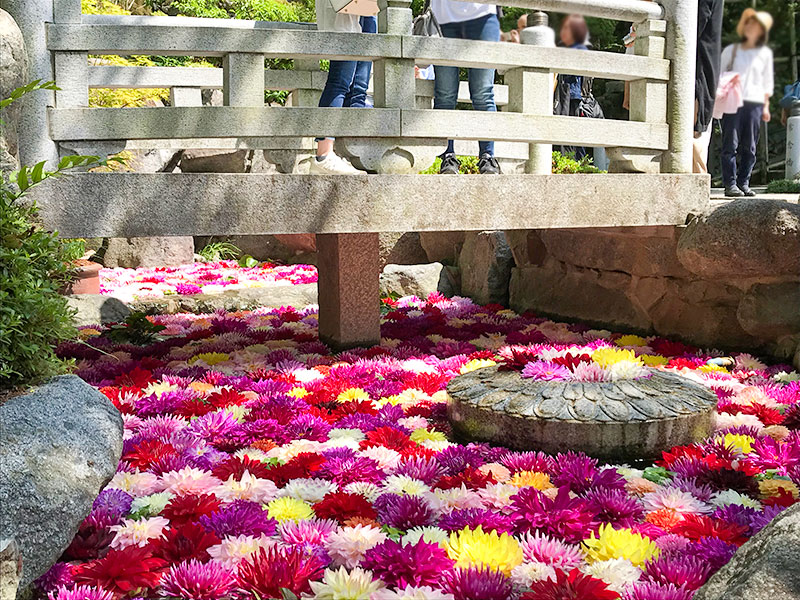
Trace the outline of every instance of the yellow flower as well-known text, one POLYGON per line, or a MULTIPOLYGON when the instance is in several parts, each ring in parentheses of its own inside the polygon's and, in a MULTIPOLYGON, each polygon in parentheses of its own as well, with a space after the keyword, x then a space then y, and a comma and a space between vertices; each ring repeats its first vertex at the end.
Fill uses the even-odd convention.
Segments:
POLYGON ((759 490, 762 498, 778 497, 780 490, 784 490, 790 494, 796 499, 800 496, 800 488, 790 480, 782 479, 759 480, 759 490))
POLYGON ((203 393, 207 393, 211 392, 215 387, 211 384, 206 382, 200 381, 194 381, 187 386, 195 391, 203 393))
POLYGON ((496 365, 496 361, 485 359, 474 359, 463 365, 460 370, 460 374, 464 374, 481 368, 488 367, 496 365))
POLYGON ((609 367, 617 363, 624 361, 628 361, 640 364, 642 363, 636 356, 634 352, 630 350, 618 349, 606 347, 602 347, 595 350, 591 356, 592 360, 604 367, 609 367))
POLYGON ((78 331, 78 335, 80 339, 85 340, 91 337, 95 337, 101 335, 101 331, 91 328, 85 328, 87 329, 82 329, 78 331))
POLYGON ((727 433, 723 436, 719 436, 715 438, 715 442, 722 442, 724 446, 736 450, 742 454, 749 454, 753 450, 752 445, 755 440, 753 437, 747 435, 727 433))
POLYGON ((310 394, 306 389, 300 387, 296 387, 289 391, 287 395, 296 398, 301 399, 310 394))
POLYGON ((267 504, 268 516, 275 519, 279 522, 290 521, 297 521, 306 520, 314 517, 316 515, 310 505, 303 501, 293 497, 282 497, 272 500, 267 504))
POLYGON ((711 372, 715 372, 730 373, 725 367, 719 365, 711 364, 706 364, 701 366, 696 370, 705 373, 711 372))
POLYGON ((555 487, 550 480, 549 475, 545 473, 532 471, 521 471, 516 473, 515 473, 509 482, 512 485, 520 488, 525 487, 533 487, 541 491, 555 487))
POLYGON ((523 562, 523 555, 522 550, 517 541, 505 532, 499 536, 496 531, 485 533, 480 526, 473 530, 467 527, 460 531, 451 533, 447 546, 448 557, 456 561, 456 567, 467 568, 474 566, 483 566, 510 576, 512 569, 523 562))
POLYGON ((645 354, 638 357, 643 361, 646 366, 655 366, 666 365, 669 361, 666 357, 659 355, 649 355, 645 354))
POLYGON ((446 441, 446 436, 442 433, 437 431, 421 428, 413 431, 410 436, 410 439, 415 442, 419 442, 425 440, 446 441))
POLYGON ((189 364, 192 364, 198 361, 202 361, 211 366, 227 361, 231 357, 226 353, 209 352, 211 353, 201 353, 196 355, 189 360, 189 364))
POLYGON ((592 531, 590 538, 584 540, 582 544, 588 563, 620 558, 628 560, 637 566, 643 567, 646 562, 658 555, 659 551, 656 545, 647 537, 627 529, 616 530, 609 524, 600 526, 598 538, 592 531))
POLYGON ((339 394, 337 398, 338 403, 339 402, 371 400, 367 392, 360 388, 348 388, 339 394))
POLYGON ((647 346, 647 340, 642 337, 635 335, 623 335, 614 342, 620 347, 633 346, 647 346))

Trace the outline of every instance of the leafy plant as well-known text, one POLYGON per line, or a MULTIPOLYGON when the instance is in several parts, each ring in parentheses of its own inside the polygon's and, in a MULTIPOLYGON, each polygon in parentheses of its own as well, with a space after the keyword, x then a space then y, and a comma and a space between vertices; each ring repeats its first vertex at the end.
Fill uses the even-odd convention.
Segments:
POLYGON ((777 194, 785 194, 800 193, 800 181, 794 180, 783 179, 770 182, 767 186, 766 193, 777 194))
POLYGON ((599 169, 592 164, 592 158, 587 155, 577 161, 572 153, 564 155, 557 151, 553 151, 552 173, 557 174, 595 173, 602 173, 603 171, 599 169))
MULTIPOLYGON (((65 242, 39 225, 36 205, 25 198, 32 188, 77 167, 88 167, 107 163, 96 156, 67 156, 60 160, 55 170, 49 170, 44 162, 22 167, 12 174, 0 173, 0 389, 8 389, 40 381, 65 370, 65 363, 55 355, 54 345, 75 335, 66 298, 59 293, 73 275, 72 263, 84 250, 80 241, 65 242)), ((0 109, 35 91, 57 89, 54 83, 38 80, 11 92, 8 98, 0 100, 0 109)))
MULTIPOLYGON (((457 156, 458 159, 461 165, 459 172, 462 174, 479 174, 478 165, 478 158, 473 156, 457 156)), ((420 174, 438 174, 441 166, 441 159, 437 156, 432 166, 425 170, 420 172, 420 174)))
POLYGON ((128 316, 124 322, 110 326, 108 330, 103 334, 116 343, 128 343, 138 345, 147 345, 161 340, 162 338, 158 334, 166 328, 165 326, 153 323, 149 320, 144 312, 134 312, 128 316))
POLYGON ((222 260, 235 260, 241 254, 241 250, 236 246, 229 242, 216 242, 208 244, 197 253, 202 257, 204 262, 216 262, 222 260))

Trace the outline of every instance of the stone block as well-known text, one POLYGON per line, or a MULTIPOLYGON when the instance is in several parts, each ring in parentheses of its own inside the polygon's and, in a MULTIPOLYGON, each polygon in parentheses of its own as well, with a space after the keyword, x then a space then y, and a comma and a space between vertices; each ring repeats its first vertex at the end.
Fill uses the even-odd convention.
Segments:
POLYGON ((74 311, 73 322, 76 326, 81 326, 120 322, 125 320, 132 312, 126 304, 117 298, 95 294, 76 294, 68 297, 68 305, 74 311))
POLYGON ((515 265, 519 267, 531 265, 538 266, 542 265, 547 255, 547 250, 541 238, 540 231, 536 230, 509 230, 505 232, 507 240, 510 246, 515 265))
POLYGON ((672 227, 672 235, 664 235, 662 230, 654 236, 617 232, 607 229, 600 230, 590 229, 548 230, 540 231, 541 238, 549 254, 557 260, 581 267, 611 271, 620 271, 631 274, 646 277, 664 276, 669 277, 689 277, 689 273, 678 260, 676 252, 677 242, 677 235, 672 227))
POLYGON ((429 294, 439 291, 444 286, 440 285, 441 279, 447 279, 447 274, 443 272, 444 266, 440 263, 432 263, 428 264, 406 265, 387 264, 380 277, 381 294, 396 294, 403 296, 413 295, 425 299, 429 294))
POLYGON ((169 266, 192 263, 194 259, 194 241, 192 236, 177 236, 173 237, 123 238, 109 238, 102 256, 104 267, 121 267, 130 268, 164 266, 169 266))
POLYGON ((364 234, 321 234, 317 236, 318 261, 319 333, 321 340, 336 349, 341 349, 378 344, 380 339, 379 235, 368 233, 364 234))
POLYGON ((174 314, 183 312, 198 313, 210 313, 219 310, 229 311, 252 310, 261 307, 271 307, 292 306, 298 309, 317 302, 317 284, 282 285, 260 288, 246 288, 235 290, 227 290, 218 294, 201 294, 182 296, 170 296, 138 300, 130 304, 131 309, 149 314, 162 313, 174 314))
POLYGON ((738 321, 744 330, 755 337, 762 339, 775 339, 788 335, 800 333, 800 281, 773 284, 756 284, 743 296, 737 310, 738 321))
POLYGON ((245 150, 186 149, 183 154, 180 164, 181 171, 185 173, 244 173, 248 171, 251 151, 245 150))
POLYGON ((420 234, 415 232, 407 232, 403 233, 393 232, 385 232, 379 234, 379 256, 381 269, 389 264, 408 265, 414 265, 430 262, 420 242, 420 234))
POLYGON ((459 268, 461 272, 461 292, 480 304, 494 303, 507 305, 509 297, 509 282, 514 261, 504 231, 484 231, 482 232, 467 232, 463 246, 459 255, 459 268))
POLYGON ((427 261, 440 262, 450 265, 454 265, 458 262, 458 258, 465 239, 465 232, 461 231, 447 231, 443 232, 420 232, 419 237, 420 243, 427 257, 427 261))
MULTIPOLYGON (((650 331, 652 325, 650 318, 637 302, 632 301, 628 294, 628 286, 617 287, 609 286, 607 281, 601 281, 599 272, 588 270, 581 270, 549 260, 543 267, 531 266, 513 268, 509 290, 511 308, 519 312, 529 310, 549 316, 582 321, 599 326, 644 332, 650 331)), ((625 282, 617 281, 618 286, 625 282)))
POLYGON ((678 259, 692 273, 708 279, 727 279, 753 277, 797 276, 800 271, 800 205, 778 200, 746 198, 728 203, 692 221, 681 234, 677 248, 678 259))

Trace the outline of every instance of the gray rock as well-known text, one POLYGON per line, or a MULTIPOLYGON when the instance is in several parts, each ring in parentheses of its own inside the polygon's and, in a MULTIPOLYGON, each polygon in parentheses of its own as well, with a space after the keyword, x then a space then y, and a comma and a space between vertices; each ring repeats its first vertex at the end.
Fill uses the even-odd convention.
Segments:
MULTIPOLYGON (((9 13, 4 10, 0 9, 0 65, 0 99, 7 98, 13 90, 27 83, 27 64, 24 40, 20 30, 16 23, 9 13)), ((20 112, 20 103, 14 103, 0 113, 0 171, 8 173, 19 168, 18 155, 18 138, 17 129, 20 112)))
POLYGON ((386 265, 380 277, 381 289, 382 294, 398 294, 402 296, 413 295, 424 299, 431 293, 440 291, 440 281, 448 277, 443 272, 443 264, 437 263, 416 265, 386 265))
POLYGON ((800 579, 797 568, 800 563, 800 504, 796 504, 782 513, 738 550, 731 561, 719 570, 695 595, 694 600, 797 600, 800 596, 800 579))
POLYGON ((105 267, 121 267, 130 268, 181 265, 194 262, 194 241, 192 236, 175 236, 170 237, 114 238, 109 238, 102 256, 102 262, 105 267))
POLYGON ((466 233, 462 231, 447 231, 443 232, 422 232, 419 234, 420 238, 420 243, 427 256, 428 261, 435 262, 440 262, 444 264, 453 265, 457 264, 459 255, 465 240, 466 233))
POLYGON ((248 173, 251 156, 251 151, 243 150, 191 149, 186 149, 183 153, 180 163, 181 171, 187 173, 248 173))
MULTIPOLYGON (((775 339, 800 332, 800 282, 787 282, 776 284, 756 284, 742 297, 737 310, 737 319, 744 330, 756 337, 762 339, 775 339)), ((800 271, 800 263, 796 269, 800 271)))
POLYGON ((131 156, 125 163, 126 168, 134 172, 143 173, 172 172, 176 169, 181 159, 182 150, 158 149, 148 149, 146 150, 133 150, 131 156))
POLYGON ((380 264, 381 268, 389 264, 414 265, 428 262, 427 256, 420 243, 420 234, 415 232, 399 233, 401 232, 385 232, 379 234, 379 250, 380 264))
POLYGON ((479 304, 496 303, 508 306, 511 271, 514 264, 512 253, 503 231, 486 231, 482 232, 467 232, 459 257, 459 266, 461 273, 461 293, 470 297, 479 304))
POLYGON ((120 322, 125 320, 132 312, 126 304, 117 298, 95 294, 78 294, 67 297, 68 304, 75 312, 73 320, 76 326, 84 326, 89 325, 120 322))
POLYGON ((796 277, 800 263, 800 205, 778 200, 747 198, 731 202, 691 222, 679 238, 677 250, 678 258, 686 269, 705 278, 720 279, 790 275, 796 277))
POLYGON ((75 376, 60 376, 28 394, 12 398, 0 407, 0 530, 4 538, 12 538, 19 544, 23 557, 22 588, 41 575, 54 563, 73 538, 81 522, 90 511, 94 499, 115 473, 122 450, 122 417, 105 396, 75 376))
POLYGON ((657 457, 665 449, 702 440, 712 432, 717 398, 708 389, 676 374, 651 370, 651 378, 612 382, 552 382, 521 378, 519 373, 488 367, 456 377, 448 384, 448 417, 455 433, 464 441, 484 441, 520 450, 539 450, 555 454, 567 448, 607 460, 626 460, 657 457))

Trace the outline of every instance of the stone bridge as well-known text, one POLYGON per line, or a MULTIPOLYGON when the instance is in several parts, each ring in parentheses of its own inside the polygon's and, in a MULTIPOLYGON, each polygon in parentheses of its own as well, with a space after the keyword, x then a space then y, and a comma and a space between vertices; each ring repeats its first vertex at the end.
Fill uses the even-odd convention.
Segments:
POLYGON ((523 33, 523 45, 412 36, 410 0, 379 0, 379 34, 319 32, 313 24, 168 17, 82 16, 79 0, 6 0, 5 5, 20 25, 27 42, 32 79, 55 80, 59 90, 29 98, 22 109, 21 158, 25 164, 73 153, 106 155, 128 148, 220 147, 258 149, 281 174, 154 174, 82 173, 50 182, 35 193, 46 225, 69 237, 113 237, 317 233, 321 338, 339 348, 379 341, 378 231, 462 231, 677 225, 709 205, 709 177, 691 174, 697 0, 510 0, 504 4, 637 22, 635 55, 588 52, 553 47, 531 27, 523 33), (431 82, 415 80, 414 66, 432 64, 503 69, 501 112, 433 111, 431 82), (629 121, 580 119, 552 115, 552 77, 556 72, 631 82, 631 108, 629 121), (316 108, 326 74, 318 68, 320 58, 371 60, 374 64, 374 108, 368 110, 316 108), (460 141, 495 139, 503 149, 507 175, 492 177, 418 176, 443 148, 447 137, 460 141), (552 144, 605 147, 611 159, 608 175, 551 175, 552 144), (89 88, 169 87, 173 105, 156 108, 89 108, 89 88), (306 175, 314 136, 336 136, 339 150, 372 175, 331 177, 306 175), (164 55, 222 57, 222 69, 117 67, 89 61, 91 55, 164 55), (264 91, 270 89, 291 90, 290 107, 265 106, 264 91), (202 89, 222 89, 224 106, 201 106, 202 89), (293 71, 265 70, 265 58, 293 58, 293 71))

